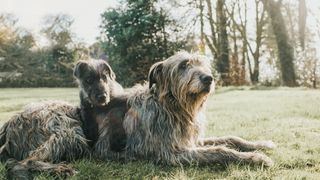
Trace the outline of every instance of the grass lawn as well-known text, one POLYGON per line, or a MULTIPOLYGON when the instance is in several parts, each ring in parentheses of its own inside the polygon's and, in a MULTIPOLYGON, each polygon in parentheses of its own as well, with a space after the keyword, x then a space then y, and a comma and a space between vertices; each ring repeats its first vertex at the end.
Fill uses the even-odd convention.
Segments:
MULTIPOLYGON (((245 87, 243 88, 225 88, 217 90, 217 92, 209 98, 207 106, 207 114, 208 122, 206 136, 212 136, 235 135, 250 140, 272 140, 279 146, 274 150, 264 152, 270 155, 275 162, 275 166, 270 168, 253 167, 247 166, 232 165, 226 168, 214 165, 203 167, 172 167, 157 165, 146 162, 132 162, 128 163, 112 162, 102 162, 90 160, 82 160, 72 163, 80 172, 70 179, 245 179, 320 179, 320 91, 297 88, 292 89, 288 88, 262 89, 256 90, 245 87)), ((70 88, 63 89, 59 88, 39 88, 35 89, 0 89, 0 125, 4 122, 27 103, 41 100, 58 99, 68 101, 74 104, 78 104, 78 90, 70 88)), ((3 165, 0 165, 0 179, 4 179, 5 170, 3 165)), ((36 179, 50 179, 53 178, 45 174, 39 174, 36 179)))

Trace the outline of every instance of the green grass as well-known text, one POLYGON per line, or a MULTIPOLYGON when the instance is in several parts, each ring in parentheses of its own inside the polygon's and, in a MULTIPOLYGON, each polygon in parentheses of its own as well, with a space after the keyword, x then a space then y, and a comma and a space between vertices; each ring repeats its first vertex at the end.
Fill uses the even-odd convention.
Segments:
MULTIPOLYGON (((100 162, 92 160, 82 160, 72 163, 80 172, 70 179, 245 179, 320 179, 320 91, 297 88, 292 89, 288 88, 257 88, 243 87, 237 88, 232 87, 220 89, 211 96, 207 105, 207 114, 208 122, 206 136, 237 135, 249 140, 263 140, 272 139, 278 146, 275 150, 264 152, 270 155, 275 162, 275 166, 271 168, 267 168, 233 165, 226 168, 214 165, 203 167, 172 167, 157 165, 143 161, 126 163, 118 162, 100 162)), ((0 123, 2 123, 15 113, 19 111, 25 104, 42 100, 57 99, 68 101, 74 104, 78 104, 78 89, 58 89, 0 89, 0 123)), ((39 174, 36 179, 51 179, 53 178, 45 174, 39 174)), ((4 176, 5 171, 2 164, 0 167, 0 178, 4 176)))

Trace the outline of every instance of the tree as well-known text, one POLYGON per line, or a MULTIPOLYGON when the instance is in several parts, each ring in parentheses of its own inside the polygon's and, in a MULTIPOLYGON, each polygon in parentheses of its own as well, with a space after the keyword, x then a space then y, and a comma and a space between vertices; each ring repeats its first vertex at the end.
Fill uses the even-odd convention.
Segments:
POLYGON ((21 69, 22 69, 18 61, 19 57, 23 54, 20 51, 20 47, 16 45, 19 40, 19 36, 18 36, 16 24, 18 20, 14 15, 10 14, 1 14, 0 17, 0 59, 1 57, 2 61, 0 64, 0 71, 9 76, 13 76, 21 69))
POLYGON ((51 43, 55 45, 66 46, 71 43, 73 38, 72 37, 73 35, 70 29, 74 21, 72 17, 66 14, 59 14, 55 15, 49 15, 44 18, 44 26, 42 30, 42 31, 46 36, 51 43))
POLYGON ((257 84, 259 82, 260 62, 259 60, 261 55, 260 56, 260 51, 262 44, 263 36, 263 30, 265 23, 266 25, 265 16, 265 8, 262 7, 261 13, 259 13, 259 5, 261 1, 259 0, 255 0, 255 12, 256 18, 255 16, 256 29, 255 48, 255 50, 254 51, 250 43, 248 43, 248 46, 254 61, 253 72, 250 73, 250 77, 251 81, 253 84, 257 84))
MULTIPOLYGON (((208 20, 210 27, 210 35, 205 35, 204 37, 209 48, 211 52, 215 59, 217 59, 219 53, 218 50, 217 46, 218 46, 217 38, 216 27, 216 23, 213 16, 212 4, 211 0, 206 0, 207 8, 208 8, 207 15, 208 20)), ((200 13, 200 16, 203 16, 203 13, 200 13)))
POLYGON ((249 58, 247 58, 248 63, 249 67, 249 71, 251 83, 255 85, 259 82, 260 67, 260 63, 261 49, 263 42, 263 35, 264 27, 266 23, 265 12, 265 8, 259 6, 261 1, 259 0, 255 0, 255 26, 256 30, 255 37, 255 45, 253 49, 253 47, 249 41, 249 38, 247 34, 247 5, 245 1, 244 4, 244 17, 241 16, 241 12, 240 4, 239 0, 236 2, 238 7, 239 15, 240 22, 238 23, 233 13, 231 13, 227 11, 232 21, 235 25, 235 27, 240 33, 243 40, 243 62, 245 62, 245 57, 247 56, 248 50, 253 58, 253 65, 249 58))
POLYGON ((200 15, 200 37, 201 35, 200 40, 201 40, 200 45, 200 50, 201 54, 204 54, 205 52, 205 41, 204 26, 204 7, 203 0, 199 0, 199 5, 200 13, 199 17, 200 15))
POLYGON ((229 46, 227 28, 227 18, 225 12, 225 0, 217 0, 216 10, 217 14, 217 23, 218 29, 217 27, 218 41, 218 53, 217 60, 216 64, 217 70, 220 74, 221 75, 222 85, 230 85, 231 82, 230 77, 230 72, 229 51, 229 46))
POLYGON ((9 47, 13 45, 16 40, 17 37, 15 23, 16 25, 17 20, 15 16, 11 14, 0 14, 0 57, 2 57, 6 55, 6 52, 9 47))
POLYGON ((305 47, 305 37, 306 23, 307 13, 307 9, 305 0, 299 0, 299 38, 302 49, 306 48, 305 47))
MULTIPOLYGON (((63 76, 68 76, 73 69, 73 64, 76 60, 76 52, 73 46, 77 46, 73 42, 74 35, 71 30, 71 27, 74 21, 72 17, 66 14, 58 14, 56 15, 49 15, 44 18, 44 26, 42 29, 42 31, 46 36, 50 43, 49 53, 50 55, 47 60, 47 70, 53 73, 57 73, 63 76)), ((72 82, 73 78, 66 78, 72 82)))
POLYGON ((226 9, 224 0, 217 0, 215 8, 216 12, 214 17, 213 9, 213 5, 211 0, 206 0, 207 16, 204 15, 204 5, 203 0, 199 0, 199 8, 200 12, 199 14, 201 30, 201 42, 203 43, 204 39, 214 57, 215 61, 215 67, 217 71, 220 75, 220 85, 231 85, 230 73, 229 50, 229 45, 227 29, 228 25, 227 21, 227 17, 225 11, 226 9), (203 30, 205 25, 204 21, 204 17, 206 17, 209 24, 210 29, 210 33, 204 33, 203 30))
POLYGON ((21 29, 18 35, 17 42, 18 46, 26 50, 28 50, 35 46, 36 46, 36 41, 32 33, 26 30, 22 29, 21 29))
POLYGON ((273 0, 264 0, 262 1, 267 11, 270 18, 273 31, 274 35, 275 35, 278 49, 278 55, 280 63, 280 67, 282 76, 283 85, 292 87, 293 86, 297 86, 296 79, 293 60, 294 62, 294 53, 293 48, 290 42, 287 30, 283 16, 281 13, 281 10, 282 0, 277 1, 277 2, 273 0))
POLYGON ((125 86, 129 86, 147 79, 147 75, 150 67, 154 62, 162 60, 171 55, 180 48, 183 47, 184 43, 178 39, 177 33, 179 28, 175 22, 167 15, 163 9, 156 6, 157 0, 141 0, 137 1, 133 0, 126 0, 117 8, 110 9, 102 14, 102 22, 101 27, 105 37, 102 43, 103 45, 109 61, 117 75, 119 81, 125 86))

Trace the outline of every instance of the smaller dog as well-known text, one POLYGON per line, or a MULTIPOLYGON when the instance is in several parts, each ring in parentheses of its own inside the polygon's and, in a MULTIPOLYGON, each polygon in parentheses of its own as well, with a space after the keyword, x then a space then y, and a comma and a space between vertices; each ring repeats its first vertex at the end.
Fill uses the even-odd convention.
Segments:
POLYGON ((99 126, 103 118, 100 118, 101 114, 103 114, 105 108, 110 101, 111 98, 123 92, 123 89, 121 85, 115 81, 116 76, 115 75, 108 63, 102 60, 89 60, 87 61, 79 61, 76 65, 74 71, 74 75, 78 81, 80 88, 80 104, 81 118, 83 122, 83 129, 87 139, 89 140, 88 144, 92 147, 95 143, 99 135, 99 126))

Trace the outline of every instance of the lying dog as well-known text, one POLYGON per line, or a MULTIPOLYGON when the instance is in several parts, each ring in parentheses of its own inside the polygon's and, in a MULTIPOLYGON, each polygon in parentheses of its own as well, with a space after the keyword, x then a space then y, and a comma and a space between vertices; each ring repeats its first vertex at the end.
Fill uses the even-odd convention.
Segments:
POLYGON ((101 107, 107 105, 114 93, 122 91, 121 85, 115 82, 115 76, 112 70, 108 64, 101 60, 98 61, 90 60, 88 61, 82 61, 77 64, 74 73, 79 81, 81 90, 80 91, 81 107, 80 109, 64 102, 52 102, 38 103, 30 105, 22 112, 15 115, 1 127, 0 134, 0 157, 2 161, 12 158, 7 161, 8 177, 12 179, 19 178, 32 178, 32 172, 39 171, 46 171, 53 174, 66 175, 71 175, 75 173, 74 169, 60 162, 65 161, 71 161, 80 158, 86 157, 91 154, 89 146, 94 144, 98 135, 97 127, 99 123, 96 119, 95 113, 99 111, 101 107))
MULTIPOLYGON (((117 114, 119 106, 112 107, 105 109, 105 120, 102 122, 117 121, 123 121, 123 126, 127 138, 125 151, 123 152, 124 156, 130 159, 145 159, 172 165, 195 163, 201 165, 205 164, 210 165, 217 163, 221 164, 238 163, 254 164, 270 166, 273 164, 272 160, 265 155, 254 150, 273 147, 272 141, 249 142, 237 137, 205 138, 205 139, 200 136, 204 132, 202 123, 205 121, 205 105, 209 94, 213 91, 214 87, 213 79, 211 74, 210 63, 199 56, 186 53, 180 53, 171 57, 164 61, 154 64, 151 68, 149 74, 149 87, 142 88, 141 90, 130 94, 123 98, 128 103, 122 103, 123 109, 127 109, 125 113, 123 111, 119 112, 119 119, 114 119, 113 114, 117 114), (241 152, 234 149, 253 152, 241 152), (236 149, 227 148, 228 145, 236 149)), ((100 136, 95 146, 105 150, 109 150, 109 142, 111 138, 106 127, 100 130, 100 136)), ((96 154, 100 159, 108 159, 110 152, 105 151, 100 153, 96 154)), ((109 104, 114 104, 112 99, 109 104)), ((119 101, 115 97, 114 101, 119 101)))

